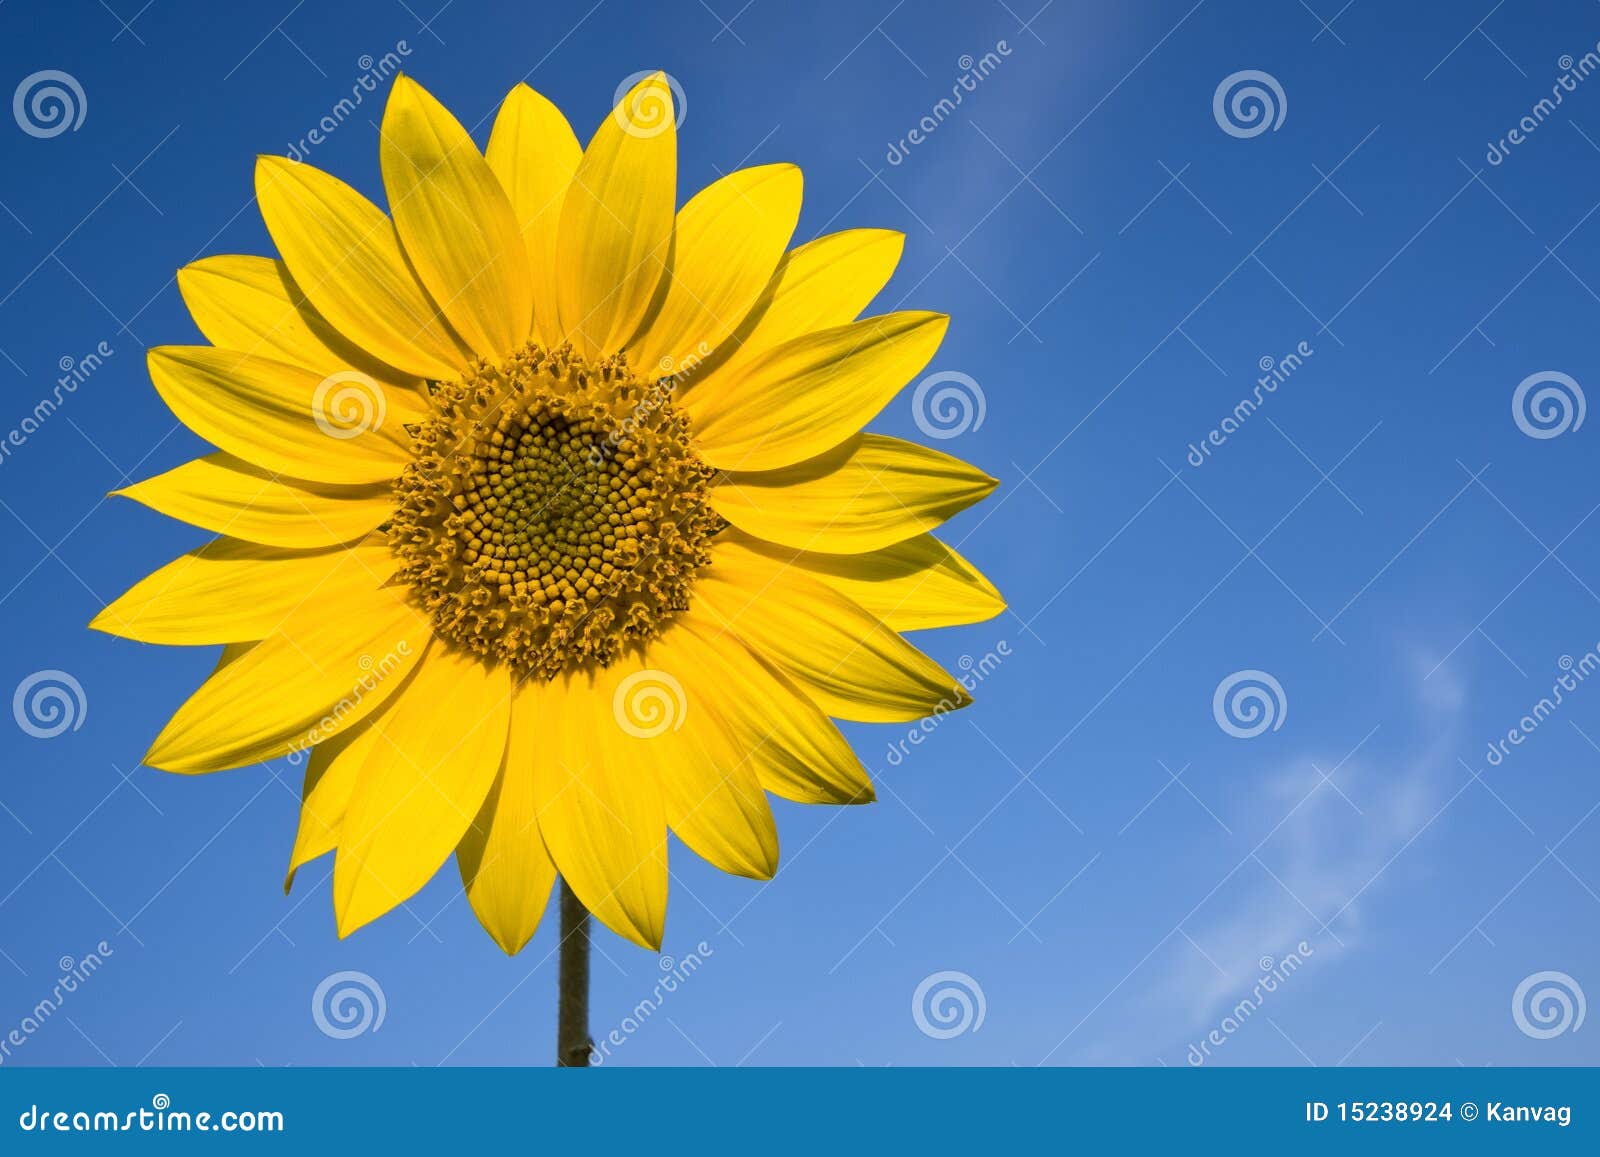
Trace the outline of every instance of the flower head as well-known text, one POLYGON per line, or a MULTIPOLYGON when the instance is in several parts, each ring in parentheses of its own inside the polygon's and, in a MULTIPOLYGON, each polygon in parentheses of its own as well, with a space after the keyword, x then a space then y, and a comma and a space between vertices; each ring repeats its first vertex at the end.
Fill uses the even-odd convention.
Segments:
POLYGON ((762 879, 776 871, 779 844, 766 793, 804 802, 865 803, 873 788, 832 720, 905 721, 966 704, 966 689, 898 632, 982 620, 1002 609, 992 585, 928 531, 992 490, 994 479, 944 454, 860 430, 935 353, 947 319, 913 311, 855 320, 892 274, 903 239, 883 230, 846 230, 788 249, 801 204, 800 171, 783 163, 734 171, 675 209, 676 153, 670 89, 661 73, 640 81, 582 148, 558 110, 524 85, 509 93, 482 154, 459 123, 413 80, 398 77, 382 122, 380 157, 389 215, 334 177, 301 163, 261 158, 256 196, 281 259, 219 255, 182 269, 178 285, 209 345, 152 349, 150 374, 164 402, 218 451, 126 489, 123 495, 221 536, 149 576, 96 617, 95 628, 146 642, 226 645, 221 664, 156 738, 146 762, 175 772, 208 772, 285 756, 307 760, 302 812, 288 873, 330 851, 338 929, 345 935, 411 897, 454 852, 474 911, 503 949, 515 953, 533 935, 558 872, 596 917, 639 944, 660 946, 667 898, 667 831, 719 868, 762 879))

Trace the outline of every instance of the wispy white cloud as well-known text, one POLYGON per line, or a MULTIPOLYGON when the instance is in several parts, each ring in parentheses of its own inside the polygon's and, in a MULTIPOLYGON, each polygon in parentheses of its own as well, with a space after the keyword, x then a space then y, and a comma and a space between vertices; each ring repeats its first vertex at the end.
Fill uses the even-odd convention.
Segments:
POLYGON ((1254 989, 1266 960, 1279 961, 1303 941, 1312 949, 1308 964, 1264 1002, 1287 1006, 1328 978, 1341 959, 1364 948, 1377 934, 1362 921, 1363 906, 1383 890, 1390 865, 1417 852, 1413 843, 1461 784, 1457 755, 1465 689, 1442 671, 1423 681, 1427 666, 1418 655, 1408 662, 1420 690, 1401 719, 1382 722, 1354 754, 1316 750, 1299 752, 1262 777, 1247 821, 1234 827, 1240 862, 1233 875, 1191 913, 1143 967, 1147 975, 1130 978, 1118 1011, 1105 1017, 1116 1029, 1099 1032, 1074 1061, 1138 1063, 1181 1054, 1221 1022, 1254 989), (1143 1055, 1127 1055, 1130 1040, 1146 1045, 1143 1055))

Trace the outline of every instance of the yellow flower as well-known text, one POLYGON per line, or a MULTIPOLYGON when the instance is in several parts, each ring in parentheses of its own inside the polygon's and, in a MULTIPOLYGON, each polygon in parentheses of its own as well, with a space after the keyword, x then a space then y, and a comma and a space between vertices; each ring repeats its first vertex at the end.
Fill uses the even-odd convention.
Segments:
POLYGON ((599 920, 641 945, 660 947, 668 891, 667 830, 720 869, 764 880, 776 871, 779 844, 766 796, 839 805, 873 798, 866 774, 831 719, 900 723, 967 704, 965 689, 897 632, 985 620, 1004 606, 991 584, 929 530, 991 491, 995 480, 948 455, 860 430, 934 354, 948 319, 915 311, 854 320, 893 272, 904 238, 879 229, 835 232, 788 251, 801 202, 801 172, 786 163, 737 170, 675 209, 676 149, 670 90, 659 73, 636 86, 582 149, 559 110, 525 85, 509 93, 482 154, 452 115, 411 79, 397 78, 381 124, 380 163, 392 218, 330 174, 276 157, 259 159, 256 196, 281 259, 218 255, 185 267, 178 285, 208 345, 152 349, 148 364, 157 391, 179 419, 219 450, 119 493, 222 536, 150 575, 94 619, 94 628, 147 643, 228 644, 221 664, 157 737, 145 762, 178 773, 212 772, 285 756, 308 759, 301 819, 288 871, 334 851, 333 900, 343 936, 416 894, 454 850, 473 910, 501 948, 514 953, 533 935, 558 872, 599 920))

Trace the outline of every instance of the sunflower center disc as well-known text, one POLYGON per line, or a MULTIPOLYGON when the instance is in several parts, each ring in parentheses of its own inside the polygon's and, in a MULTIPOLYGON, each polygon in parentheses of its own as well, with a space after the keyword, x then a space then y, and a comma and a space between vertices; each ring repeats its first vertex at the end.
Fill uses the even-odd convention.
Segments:
POLYGON ((672 405, 670 381, 644 382, 631 377, 621 357, 590 364, 565 347, 551 353, 531 344, 499 365, 483 363, 461 380, 435 386, 434 415, 414 429, 416 456, 396 484, 397 508, 388 526, 390 543, 401 563, 399 575, 411 585, 439 634, 477 653, 547 678, 590 661, 608 665, 629 643, 648 640, 687 605, 695 574, 709 561, 708 542, 724 525, 704 501, 714 472, 690 450, 687 421, 672 405))

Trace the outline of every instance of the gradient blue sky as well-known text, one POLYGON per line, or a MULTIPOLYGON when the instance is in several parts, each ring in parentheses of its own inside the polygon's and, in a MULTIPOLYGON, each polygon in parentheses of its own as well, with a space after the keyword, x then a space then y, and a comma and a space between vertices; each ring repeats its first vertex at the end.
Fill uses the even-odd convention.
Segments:
MULTIPOLYGON (((882 788, 877 806, 837 812, 778 805, 785 863, 770 885, 724 877, 675 845, 666 955, 712 948, 701 970, 616 1052, 615 1064, 1176 1064, 1253 987, 1261 962, 1308 943, 1306 964, 1213 1054, 1222 1065, 1600 1063, 1600 1026, 1535 1040, 1517 1029, 1511 995, 1525 976, 1554 969, 1600 998, 1600 682, 1580 689, 1498 767, 1485 753, 1600 637, 1600 524, 1594 424, 1533 439, 1512 418, 1517 383, 1542 370, 1600 382, 1600 78, 1586 80, 1498 166, 1485 155, 1600 37, 1600 8, 1583 0, 1459 4, 1143 2, 1114 6, 1039 0, 518 4, 488 0, 213 5, 185 0, 12 0, 0 8, 0 96, 39 69, 68 71, 88 98, 82 126, 45 140, 0 123, 0 431, 17 427, 72 360, 106 342, 115 353, 0 465, 4 695, 40 669, 71 672, 88 700, 80 728, 48 740, 0 726, 0 1031, 16 1025, 53 986, 58 962, 107 941, 115 954, 6 1064, 544 1064, 553 1039, 554 924, 511 960, 477 929, 451 866, 404 909, 342 943, 335 937, 324 862, 279 890, 296 817, 299 771, 286 763, 188 779, 139 767, 148 739, 212 666, 215 655, 119 642, 83 629, 103 603, 204 536, 102 494, 196 454, 147 382, 144 347, 196 339, 171 277, 201 254, 271 251, 251 197, 253 155, 287 151, 380 56, 406 41, 406 67, 484 138, 500 97, 523 78, 559 103, 585 137, 629 73, 665 67, 685 93, 679 197, 739 164, 789 159, 807 173, 799 239, 850 225, 903 228, 907 256, 879 304, 949 311, 954 323, 931 369, 971 375, 987 403, 983 425, 941 443, 1002 479, 999 494, 946 529, 1010 599, 1001 619, 921 640, 947 664, 1009 648, 971 707, 891 766, 895 727, 849 729, 882 788), (321 979, 346 968, 374 976, 388 1002, 382 1029, 343 1041, 318 1031, 309 1004, 321 979), (1245 68, 1271 73, 1288 102, 1280 127, 1247 139, 1221 130, 1211 100, 1221 79, 1245 68), (1246 668, 1272 673, 1288 701, 1281 728, 1238 740, 1212 718, 1213 691, 1246 668), (986 998, 982 1028, 935 1040, 911 1016, 918 983, 946 969, 969 974, 986 998), (1304 343, 1314 352, 1200 468, 1185 459, 1275 360, 1304 343), (897 165, 885 153, 1001 40, 1010 55, 897 165)), ((657 983, 658 958, 605 934, 597 940, 594 1030, 602 1036, 657 983)), ((310 157, 379 199, 374 99, 310 157)), ((908 389, 876 425, 918 438, 908 389)))

